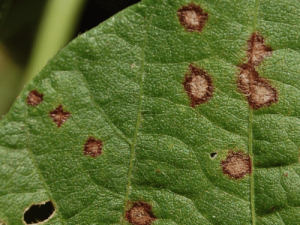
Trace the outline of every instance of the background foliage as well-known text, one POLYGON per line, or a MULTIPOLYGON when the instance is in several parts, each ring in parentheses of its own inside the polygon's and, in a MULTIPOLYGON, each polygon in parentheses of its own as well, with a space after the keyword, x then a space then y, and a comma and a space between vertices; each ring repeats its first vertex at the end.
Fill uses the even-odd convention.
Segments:
POLYGON ((108 1, 102 0, 66 0, 62 1, 58 0, 1 0, 0 3, 3 7, 0 14, 0 116, 5 114, 11 106, 23 87, 28 81, 32 75, 37 73, 46 63, 50 59, 65 45, 79 34, 83 33, 97 25, 123 9, 140 1, 136 0, 112 0, 108 1), (61 21, 66 21, 66 24, 62 24, 61 21))

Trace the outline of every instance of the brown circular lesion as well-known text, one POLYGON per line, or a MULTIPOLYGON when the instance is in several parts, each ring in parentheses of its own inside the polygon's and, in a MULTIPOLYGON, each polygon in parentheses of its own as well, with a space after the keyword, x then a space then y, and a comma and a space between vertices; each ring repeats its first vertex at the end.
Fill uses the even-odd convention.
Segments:
POLYGON ((126 211, 126 213, 125 217, 128 222, 134 225, 151 225, 154 220, 155 222, 156 218, 152 211, 152 206, 149 204, 145 202, 140 201, 138 202, 130 202, 129 204, 131 205, 130 209, 126 211))
POLYGON ((182 6, 177 12, 178 17, 181 24, 185 27, 187 31, 191 32, 198 31, 196 32, 201 32, 208 18, 208 13, 204 12, 204 11, 200 6, 193 3, 190 4, 186 6, 182 6))
POLYGON ((240 151, 235 152, 230 150, 225 160, 221 161, 220 165, 221 165, 224 174, 228 175, 230 177, 235 179, 239 179, 243 178, 246 174, 251 174, 252 170, 251 159, 249 155, 244 153, 240 151))
POLYGON ((43 94, 38 92, 37 90, 31 90, 28 95, 26 100, 28 105, 35 106, 39 105, 43 100, 43 94))
POLYGON ((207 74, 207 72, 202 69, 197 67, 192 64, 189 65, 189 70, 185 77, 183 84, 184 88, 189 97, 191 102, 191 106, 194 108, 197 105, 207 102, 212 98, 214 89, 212 82, 212 78, 207 74))
POLYGON ((100 140, 93 137, 89 137, 84 146, 84 150, 83 153, 92 157, 95 158, 100 155, 102 154, 103 142, 100 140))

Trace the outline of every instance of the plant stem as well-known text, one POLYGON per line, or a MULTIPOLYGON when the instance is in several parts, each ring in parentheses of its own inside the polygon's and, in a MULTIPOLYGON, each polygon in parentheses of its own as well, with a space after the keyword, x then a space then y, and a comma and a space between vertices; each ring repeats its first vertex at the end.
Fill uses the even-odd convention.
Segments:
POLYGON ((51 58, 58 52, 60 48, 67 44, 72 36, 78 20, 81 11, 84 5, 85 0, 48 0, 45 9, 43 16, 41 20, 37 34, 35 43, 33 47, 31 55, 26 70, 23 83, 24 85, 28 83, 46 64, 50 58, 51 58))

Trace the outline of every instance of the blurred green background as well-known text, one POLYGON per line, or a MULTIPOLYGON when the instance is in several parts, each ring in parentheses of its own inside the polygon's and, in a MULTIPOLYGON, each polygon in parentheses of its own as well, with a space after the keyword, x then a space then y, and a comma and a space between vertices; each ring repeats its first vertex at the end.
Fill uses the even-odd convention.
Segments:
POLYGON ((46 63, 63 47, 71 40, 79 34, 87 31, 127 7, 138 2, 138 0, 0 0, 0 116, 0 120, 8 111, 11 106, 26 83, 41 70, 46 63))

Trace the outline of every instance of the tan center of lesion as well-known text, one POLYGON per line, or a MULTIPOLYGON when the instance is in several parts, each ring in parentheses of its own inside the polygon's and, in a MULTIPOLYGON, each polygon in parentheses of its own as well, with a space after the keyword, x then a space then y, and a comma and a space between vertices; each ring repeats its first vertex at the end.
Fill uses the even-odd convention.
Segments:
POLYGON ((240 151, 237 152, 229 151, 227 156, 226 159, 221 161, 221 164, 220 164, 223 169, 223 173, 228 175, 230 177, 235 179, 239 179, 243 178, 246 174, 250 174, 252 172, 251 167, 251 161, 250 156, 240 151))
POLYGON ((262 105, 266 103, 271 100, 271 99, 275 97, 273 91, 266 87, 262 85, 257 85, 253 87, 253 100, 259 104, 262 105))
POLYGON ((142 207, 138 207, 134 208, 131 212, 132 219, 133 218, 135 218, 135 221, 138 222, 143 222, 145 220, 150 219, 150 215, 146 212, 145 211, 142 207))
POLYGON ((230 162, 226 165, 226 169, 228 170, 230 174, 235 175, 239 175, 246 172, 248 169, 248 165, 242 160, 244 159, 237 158, 233 158, 231 162, 230 162))
POLYGON ((201 98, 207 93, 208 85, 208 83, 206 79, 202 76, 196 76, 194 77, 193 77, 191 82, 190 85, 191 90, 191 94, 200 99, 201 98))
POLYGON ((200 25, 200 23, 201 17, 193 10, 189 11, 187 11, 183 13, 184 19, 187 24, 191 26, 196 27, 200 25))

